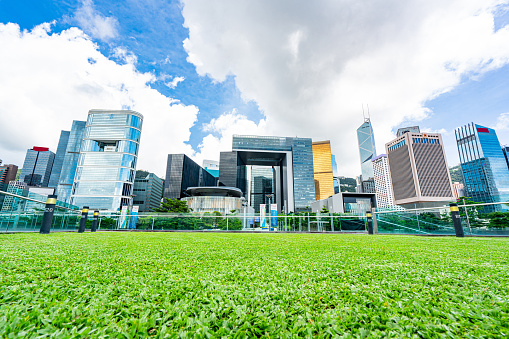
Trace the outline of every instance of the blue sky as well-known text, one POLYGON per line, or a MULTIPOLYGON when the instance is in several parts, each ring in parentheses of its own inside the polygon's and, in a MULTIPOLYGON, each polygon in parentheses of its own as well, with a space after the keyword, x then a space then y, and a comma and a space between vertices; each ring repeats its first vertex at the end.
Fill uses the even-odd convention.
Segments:
MULTIPOLYGON (((234 1, 222 0, 213 4, 204 0, 165 1, 160 0, 115 2, 98 0, 72 1, 0 1, 0 23, 14 23, 27 32, 44 23, 53 23, 42 38, 34 33, 30 42, 39 38, 45 43, 52 37, 75 27, 87 35, 87 41, 81 42, 79 34, 62 40, 62 52, 66 53, 76 39, 91 56, 90 42, 104 58, 105 68, 108 59, 118 64, 119 83, 130 77, 144 78, 119 86, 109 84, 107 79, 90 77, 75 87, 98 86, 112 95, 110 99, 90 99, 90 103, 103 104, 110 107, 89 107, 85 98, 80 105, 65 101, 19 113, 33 138, 22 138, 17 131, 13 136, 20 139, 15 148, 5 139, 0 139, 0 158, 21 165, 25 150, 37 143, 55 149, 59 130, 69 128, 73 119, 84 120, 89 108, 114 108, 131 102, 134 108, 145 108, 146 121, 159 119, 163 113, 146 112, 168 105, 168 112, 160 126, 147 127, 142 141, 149 145, 140 156, 140 167, 164 175, 165 153, 186 152, 200 162, 204 158, 218 158, 218 151, 227 150, 232 133, 309 136, 316 140, 331 139, 333 151, 337 156, 340 175, 354 176, 360 173, 359 158, 355 144, 355 130, 362 122, 362 105, 369 104, 378 151, 391 139, 396 129, 406 125, 419 125, 426 131, 442 131, 450 166, 458 163, 453 134, 454 129, 471 121, 496 128, 501 142, 508 143, 509 113, 509 59, 507 25, 509 18, 507 3, 489 5, 486 1, 453 1, 447 7, 438 1, 425 2, 416 0, 404 5, 397 2, 364 4, 352 9, 319 1, 312 5, 305 1, 273 3, 269 1, 240 4, 234 1), (55 129, 36 134, 37 124, 31 123, 55 108, 67 112, 52 116, 55 129), (134 96, 140 90, 159 101, 152 106, 134 96), (490 20, 494 21, 493 30, 488 29, 490 20), (157 154, 150 150, 156 147, 161 149, 157 154), (131 70, 119 66, 131 64, 131 70)), ((13 98, 6 95, 0 102, 21 111, 29 108, 16 106, 13 98)), ((20 125, 0 110, 3 125, 20 125)), ((20 78, 37 81, 38 71, 32 71, 20 78)), ((52 92, 58 92, 66 83, 63 79, 52 92)), ((80 55, 78 49, 60 63, 80 55)), ((25 95, 16 100, 35 101, 25 95)))

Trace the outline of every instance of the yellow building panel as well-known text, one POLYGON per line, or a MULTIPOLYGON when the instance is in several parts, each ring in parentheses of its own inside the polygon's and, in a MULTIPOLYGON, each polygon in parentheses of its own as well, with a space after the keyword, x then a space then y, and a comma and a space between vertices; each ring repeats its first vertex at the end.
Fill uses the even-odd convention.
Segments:
POLYGON ((332 159, 330 141, 324 141, 320 142, 313 142, 313 160, 314 168, 315 190, 315 196, 316 200, 325 199, 333 195, 334 195, 333 173, 332 166, 332 159))

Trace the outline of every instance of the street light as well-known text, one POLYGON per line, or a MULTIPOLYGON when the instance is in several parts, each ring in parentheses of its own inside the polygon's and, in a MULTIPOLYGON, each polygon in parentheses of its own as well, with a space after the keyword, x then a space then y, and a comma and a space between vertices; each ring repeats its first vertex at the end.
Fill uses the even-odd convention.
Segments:
POLYGON ((273 194, 266 194, 266 196, 269 200, 268 208, 269 220, 269 224, 268 229, 270 233, 272 221, 271 210, 271 198, 275 195, 273 194))

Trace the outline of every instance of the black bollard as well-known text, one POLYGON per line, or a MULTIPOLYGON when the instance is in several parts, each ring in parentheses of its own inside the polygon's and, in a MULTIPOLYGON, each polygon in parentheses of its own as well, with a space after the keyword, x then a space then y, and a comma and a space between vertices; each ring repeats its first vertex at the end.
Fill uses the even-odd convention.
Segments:
POLYGON ((47 198, 44 213, 42 222, 40 230, 40 234, 49 234, 53 219, 54 210, 57 200, 57 196, 55 195, 49 195, 47 198))
POLYGON ((373 234, 373 221, 371 212, 367 211, 369 212, 366 212, 366 217, 368 230, 368 234, 373 234))
POLYGON ((91 230, 91 232, 96 232, 98 223, 99 210, 95 210, 93 216, 91 230))
POLYGON ((456 203, 450 203, 450 207, 451 215, 453 221, 456 237, 464 237, 464 232, 461 223, 461 219, 459 213, 459 209, 456 203))
POLYGON ((85 232, 86 224, 88 216, 89 207, 88 206, 84 206, 82 209, 82 211, 79 228, 78 233, 83 233, 85 232))

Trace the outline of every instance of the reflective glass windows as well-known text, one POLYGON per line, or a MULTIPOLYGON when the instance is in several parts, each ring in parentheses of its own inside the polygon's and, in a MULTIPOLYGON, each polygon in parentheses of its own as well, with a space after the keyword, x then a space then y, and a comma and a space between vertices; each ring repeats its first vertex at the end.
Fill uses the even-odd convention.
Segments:
POLYGON ((83 145, 79 156, 72 196, 73 200, 80 205, 88 201, 88 206, 94 208, 93 202, 100 204, 97 208, 118 211, 123 204, 132 205, 132 188, 134 181, 142 122, 142 116, 132 111, 111 111, 91 110, 89 114, 83 138, 83 145), (100 198, 104 196, 114 196, 116 199, 100 198), (109 207, 103 207, 111 203, 109 207))

